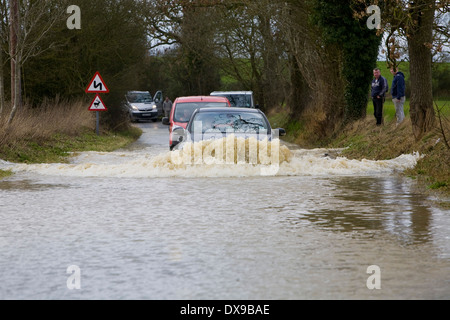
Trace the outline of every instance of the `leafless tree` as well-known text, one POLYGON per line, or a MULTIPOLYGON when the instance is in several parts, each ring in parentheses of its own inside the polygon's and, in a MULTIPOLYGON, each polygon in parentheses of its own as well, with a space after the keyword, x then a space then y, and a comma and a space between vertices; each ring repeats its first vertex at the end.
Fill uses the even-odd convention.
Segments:
POLYGON ((243 87, 253 90, 260 105, 263 109, 267 110, 283 103, 286 97, 287 69, 288 65, 285 47, 285 36, 281 28, 280 19, 284 5, 283 1, 273 0, 260 0, 258 1, 224 1, 227 5, 218 10, 219 16, 218 32, 216 39, 218 54, 223 58, 221 67, 225 74, 230 75, 238 80, 243 87))
POLYGON ((5 98, 4 93, 5 95, 4 80, 4 54, 3 49, 4 45, 4 41, 6 33, 5 29, 7 25, 7 18, 6 1, 2 0, 0 2, 0 118, 1 118, 5 105, 5 98))
POLYGON ((27 1, 9 0, 9 22, 10 26, 9 37, 9 56, 11 63, 11 104, 12 108, 7 123, 11 124, 17 111, 21 107, 22 101, 21 74, 22 66, 28 59, 38 55, 53 47, 53 44, 44 48, 38 45, 56 23, 62 21, 67 17, 66 10, 68 1, 64 0, 54 1, 53 0, 41 1, 25 0, 27 1))
MULTIPOLYGON (((432 68, 433 54, 445 49, 444 44, 448 44, 449 36, 448 20, 439 20, 442 16, 450 11, 450 0, 385 0, 383 4, 382 31, 387 32, 386 42, 387 52, 387 59, 394 68, 398 65, 400 45, 397 36, 406 39, 407 49, 410 65, 411 92, 410 105, 410 112, 414 137, 419 140, 425 133, 433 129, 435 125, 435 114, 433 105, 432 84, 432 68), (443 23, 440 21, 448 21, 443 23)), ((380 0, 373 3, 382 5, 380 0)), ((365 0, 354 0, 359 3, 365 0)))
POLYGON ((282 16, 281 22, 286 41, 285 48, 291 58, 290 72, 292 73, 290 108, 293 117, 306 119, 318 138, 329 137, 339 126, 344 117, 344 82, 341 74, 342 52, 333 45, 327 44, 323 41, 320 30, 314 25, 310 23, 311 8, 307 2, 288 1, 282 16))

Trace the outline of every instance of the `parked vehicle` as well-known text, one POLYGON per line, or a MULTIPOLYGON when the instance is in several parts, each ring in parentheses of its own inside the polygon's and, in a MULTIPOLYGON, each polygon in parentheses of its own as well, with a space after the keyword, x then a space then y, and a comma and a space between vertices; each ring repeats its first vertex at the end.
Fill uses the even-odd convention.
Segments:
POLYGON ((163 92, 159 91, 155 94, 155 98, 152 97, 149 91, 128 91, 125 96, 124 106, 128 112, 130 120, 133 122, 136 122, 140 120, 148 120, 157 121, 159 117, 162 113, 162 93, 163 92))
POLYGON ((169 118, 165 117, 162 121, 164 125, 169 125, 169 146, 171 151, 179 141, 177 140, 173 140, 172 135, 173 131, 177 128, 185 129, 192 115, 196 109, 201 108, 223 107, 226 108, 231 106, 227 98, 216 96, 218 97, 208 96, 189 96, 187 97, 180 97, 175 100, 172 107, 171 113, 169 118))
POLYGON ((229 100, 232 107, 255 108, 259 108, 259 106, 255 104, 254 100, 253 93, 252 91, 215 91, 210 94, 212 96, 220 96, 225 97, 229 100))
POLYGON ((157 107, 158 113, 158 115, 161 119, 164 114, 163 108, 163 104, 164 100, 163 93, 162 91, 157 91, 154 96, 153 99, 154 102, 157 107))
POLYGON ((263 140, 267 138, 270 142, 274 137, 285 136, 286 132, 283 128, 272 129, 270 124, 264 113, 258 109, 240 108, 200 108, 195 111, 185 129, 179 127, 173 130, 173 140, 178 142, 177 149, 182 148, 183 143, 190 141, 195 142, 203 140, 219 139, 224 138, 230 134, 247 139, 253 137, 259 140, 263 140))

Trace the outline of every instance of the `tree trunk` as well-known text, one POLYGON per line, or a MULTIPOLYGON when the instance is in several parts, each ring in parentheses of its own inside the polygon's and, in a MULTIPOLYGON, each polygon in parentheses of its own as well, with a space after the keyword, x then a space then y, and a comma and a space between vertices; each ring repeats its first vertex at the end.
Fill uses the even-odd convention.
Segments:
POLYGON ((435 122, 435 114, 433 105, 432 84, 432 60, 431 45, 433 41, 432 32, 434 17, 435 5, 435 1, 417 1, 416 5, 421 8, 415 9, 412 13, 412 18, 415 24, 411 29, 408 35, 408 45, 410 61, 411 96, 410 101, 410 115, 412 123, 414 136, 418 140, 422 138, 424 134, 433 129, 435 122))
POLYGON ((261 35, 262 57, 262 63, 263 63, 261 84, 262 84, 261 90, 263 94, 263 103, 261 107, 265 112, 276 106, 277 103, 280 103, 280 99, 282 96, 282 90, 279 79, 279 74, 278 70, 279 58, 276 51, 277 49, 271 24, 271 16, 266 14, 264 15, 260 14, 258 17, 259 27, 259 31, 261 35))
POLYGON ((10 47, 11 69, 11 103, 12 109, 8 120, 8 124, 11 123, 21 103, 21 86, 20 57, 18 47, 19 18, 19 7, 18 0, 10 0, 10 47))
POLYGON ((0 41, 0 119, 2 118, 2 114, 4 109, 5 102, 4 91, 4 73, 3 58, 2 41, 0 41))
POLYGON ((290 94, 287 103, 290 107, 290 113, 292 117, 298 119, 310 102, 310 89, 304 78, 297 61, 293 55, 290 55, 290 72, 291 70, 290 79, 290 94))
POLYGON ((1 3, 2 5, 0 8, 0 119, 1 119, 5 105, 5 99, 4 78, 4 71, 3 50, 3 39, 5 39, 6 32, 5 27, 7 24, 7 19, 6 14, 6 10, 4 10, 3 3, 1 3))

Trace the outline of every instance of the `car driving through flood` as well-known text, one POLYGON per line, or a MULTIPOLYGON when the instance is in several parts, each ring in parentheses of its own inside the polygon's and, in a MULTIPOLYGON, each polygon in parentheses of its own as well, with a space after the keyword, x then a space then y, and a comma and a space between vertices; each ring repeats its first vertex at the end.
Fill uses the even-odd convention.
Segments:
POLYGON ((176 149, 182 148, 184 142, 196 142, 204 140, 220 139, 232 134, 236 137, 247 139, 252 137, 258 140, 263 140, 267 138, 269 142, 274 138, 285 135, 286 131, 282 128, 272 129, 270 124, 264 113, 260 109, 238 108, 199 108, 194 111, 185 129, 180 127, 173 129, 172 141, 178 141, 176 149))

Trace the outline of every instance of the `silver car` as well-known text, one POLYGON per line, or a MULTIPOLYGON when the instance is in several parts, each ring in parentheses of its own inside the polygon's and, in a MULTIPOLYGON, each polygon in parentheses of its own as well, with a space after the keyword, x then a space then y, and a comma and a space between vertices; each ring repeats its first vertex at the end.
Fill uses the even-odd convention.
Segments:
POLYGON ((282 128, 272 129, 268 120, 264 113, 258 109, 246 108, 198 108, 192 115, 186 129, 178 128, 174 129, 173 134, 173 140, 178 142, 177 149, 182 149, 184 142, 196 142, 202 140, 220 139, 232 134, 237 137, 248 138, 253 137, 259 140, 267 138, 270 142, 273 138, 286 135, 286 131, 282 128))
POLYGON ((127 111, 128 111, 129 117, 132 122, 136 122, 140 120, 148 120, 157 121, 160 115, 159 109, 157 104, 148 91, 128 91, 125 97, 124 105, 127 111))

